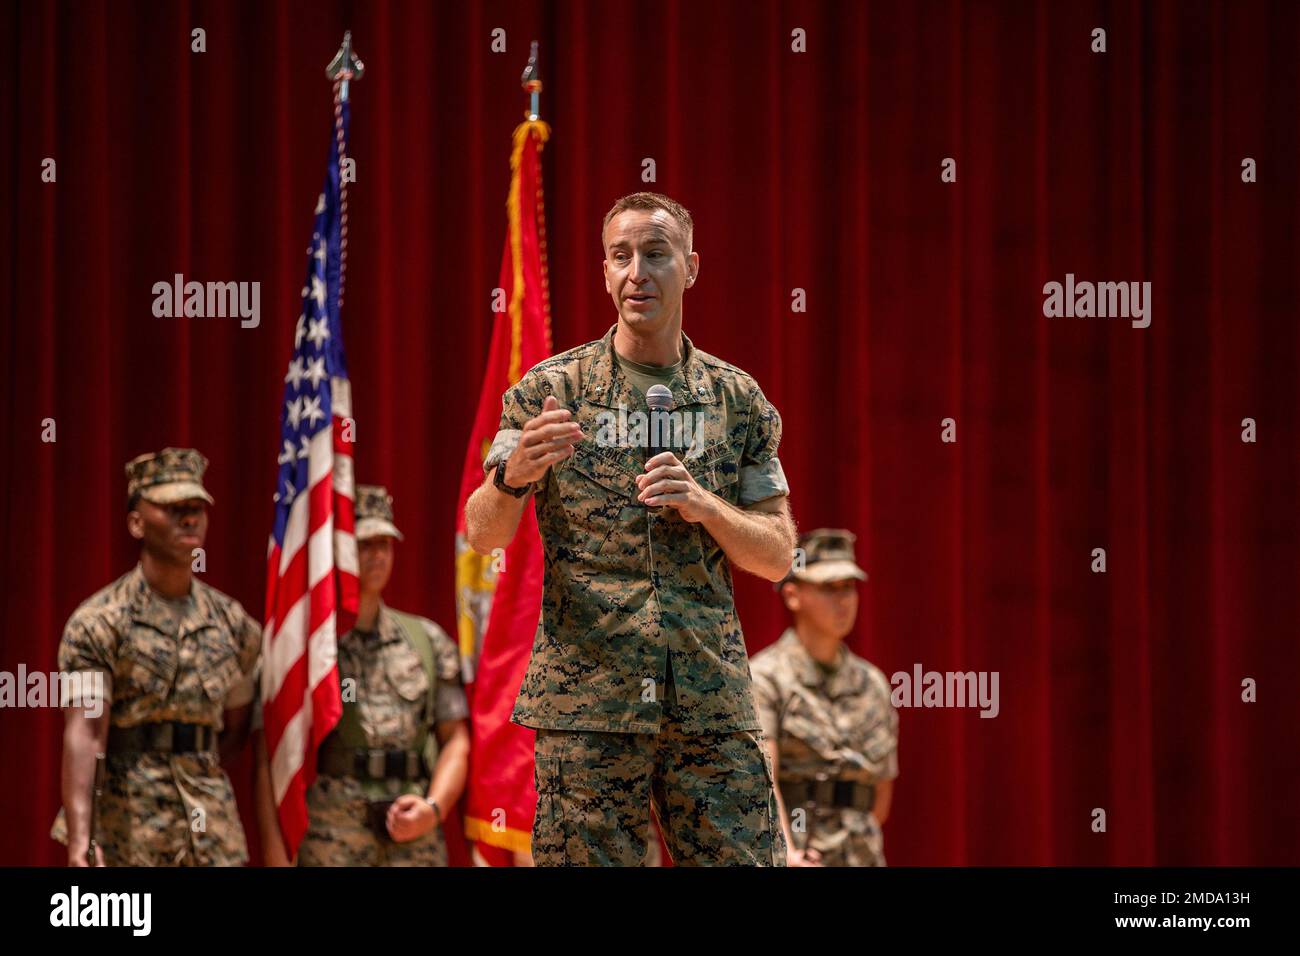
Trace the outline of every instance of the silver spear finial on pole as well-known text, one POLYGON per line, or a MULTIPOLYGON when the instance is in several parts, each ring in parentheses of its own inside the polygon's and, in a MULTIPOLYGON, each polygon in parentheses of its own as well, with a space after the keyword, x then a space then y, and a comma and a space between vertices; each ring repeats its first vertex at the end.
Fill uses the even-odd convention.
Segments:
POLYGON ((532 41, 528 62, 521 76, 521 87, 530 94, 530 108, 528 117, 529 121, 537 121, 539 117, 539 98, 543 86, 537 63, 538 49, 538 41, 532 41))
POLYGON ((364 64, 353 52, 351 44, 351 31, 347 30, 344 36, 341 48, 326 68, 326 76, 333 81, 341 81, 340 97, 343 102, 348 101, 349 81, 353 79, 362 79, 364 72, 364 64))

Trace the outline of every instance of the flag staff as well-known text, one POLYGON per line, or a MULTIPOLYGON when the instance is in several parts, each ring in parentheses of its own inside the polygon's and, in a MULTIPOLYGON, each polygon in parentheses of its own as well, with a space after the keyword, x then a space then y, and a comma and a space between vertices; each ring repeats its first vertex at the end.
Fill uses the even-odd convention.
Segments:
POLYGON ((346 30, 340 49, 324 70, 334 86, 334 110, 339 168, 339 263, 337 298, 338 308, 342 310, 347 248, 348 221, 347 202, 347 187, 348 177, 344 174, 347 147, 343 109, 349 100, 349 81, 362 79, 364 72, 364 64, 353 52, 351 40, 351 30, 346 30))
POLYGON ((539 98, 543 86, 537 64, 538 41, 533 40, 531 44, 528 62, 521 76, 521 87, 530 94, 530 111, 526 114, 529 121, 537 121, 539 117, 539 98))
POLYGON ((364 72, 364 64, 353 52, 351 44, 351 31, 347 30, 344 35, 342 46, 326 68, 326 75, 332 81, 341 82, 340 97, 342 102, 348 102, 349 81, 353 79, 362 79, 364 72))

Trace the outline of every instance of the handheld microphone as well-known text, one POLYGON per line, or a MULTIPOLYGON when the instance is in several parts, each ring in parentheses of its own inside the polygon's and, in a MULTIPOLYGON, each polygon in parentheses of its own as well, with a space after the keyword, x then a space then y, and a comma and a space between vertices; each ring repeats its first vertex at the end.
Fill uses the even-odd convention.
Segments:
POLYGON ((671 422, 669 415, 675 406, 671 390, 663 384, 654 384, 645 393, 646 402, 649 412, 648 429, 647 460, 672 447, 671 422))

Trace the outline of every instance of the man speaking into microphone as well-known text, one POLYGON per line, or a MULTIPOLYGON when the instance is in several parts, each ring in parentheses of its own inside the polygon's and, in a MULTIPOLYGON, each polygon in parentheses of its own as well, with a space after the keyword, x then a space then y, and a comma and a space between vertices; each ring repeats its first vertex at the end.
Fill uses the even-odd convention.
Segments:
POLYGON ((617 310, 617 324, 602 338, 542 361, 504 395, 500 430, 484 462, 486 480, 465 505, 469 544, 483 555, 510 544, 530 497, 534 499, 546 559, 542 619, 511 720, 536 730, 535 770, 538 799, 531 850, 537 865, 640 865, 645 859, 652 806, 673 861, 679 865, 785 865, 786 851, 751 691, 745 643, 734 605, 730 563, 775 582, 787 575, 797 538, 787 503, 788 487, 777 455, 781 418, 749 374, 694 347, 682 331, 683 296, 699 275, 690 213, 667 196, 645 192, 624 196, 606 215, 602 230, 604 282, 617 310), (646 396, 667 399, 657 385, 667 387, 675 430, 648 416, 646 396), (610 421, 631 422, 632 428, 601 427, 610 421))

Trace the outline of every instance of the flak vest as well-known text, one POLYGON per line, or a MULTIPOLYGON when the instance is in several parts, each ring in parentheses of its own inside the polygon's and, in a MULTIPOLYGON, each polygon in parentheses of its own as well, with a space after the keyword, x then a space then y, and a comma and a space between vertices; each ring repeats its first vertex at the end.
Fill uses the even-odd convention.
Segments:
MULTIPOLYGON (((425 708, 426 719, 421 722, 421 729, 416 739, 408 749, 422 755, 427 773, 431 774, 437 760, 439 746, 435 735, 429 733, 429 726, 435 715, 435 697, 437 685, 432 642, 417 617, 386 607, 387 612, 396 619, 407 642, 419 657, 428 685, 425 708)), ((340 720, 334 729, 321 745, 321 753, 337 750, 351 752, 368 750, 370 746, 362 725, 359 702, 344 700, 340 720)), ((383 785, 381 781, 363 781, 363 787, 368 791, 383 785)))

